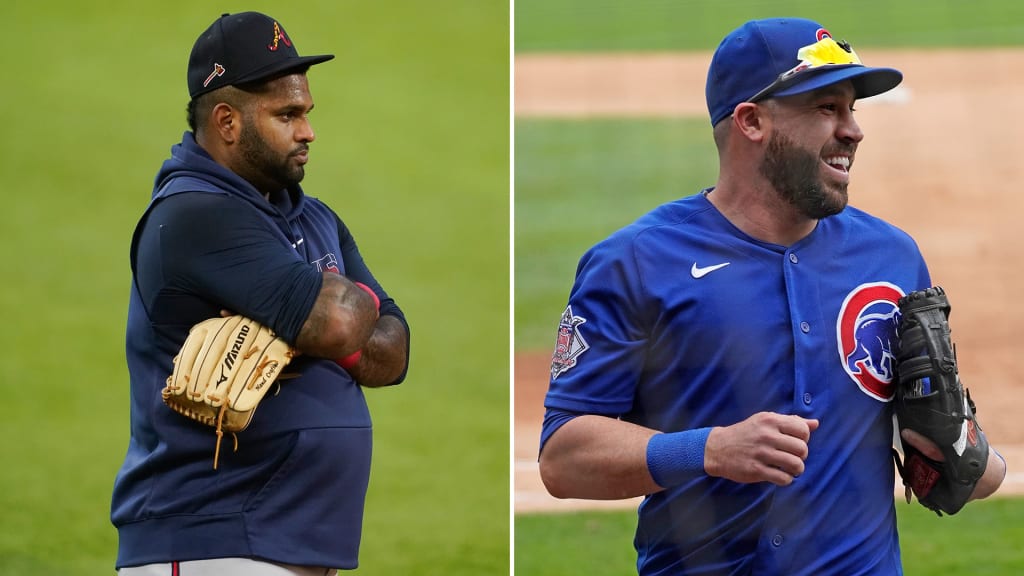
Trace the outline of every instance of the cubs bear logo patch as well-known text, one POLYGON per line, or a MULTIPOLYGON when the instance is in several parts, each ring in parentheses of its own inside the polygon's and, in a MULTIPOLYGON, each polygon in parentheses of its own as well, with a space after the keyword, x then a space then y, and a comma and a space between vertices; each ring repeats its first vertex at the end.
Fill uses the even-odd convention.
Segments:
POLYGON ((579 326, 586 322, 585 318, 574 315, 570 304, 562 314, 559 324, 555 348, 552 359, 550 372, 552 381, 562 374, 576 365, 578 357, 590 347, 579 331, 579 326))
POLYGON ((892 400, 894 393, 895 352, 900 315, 897 303, 904 294, 900 287, 884 282, 861 284, 849 293, 843 303, 837 319, 837 336, 840 359, 845 371, 864 393, 877 400, 888 402, 892 400))

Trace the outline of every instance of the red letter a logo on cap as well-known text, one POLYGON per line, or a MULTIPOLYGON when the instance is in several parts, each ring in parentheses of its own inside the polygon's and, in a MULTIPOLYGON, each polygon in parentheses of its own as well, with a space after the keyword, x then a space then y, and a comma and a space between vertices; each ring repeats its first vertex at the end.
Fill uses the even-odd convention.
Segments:
POLYGON ((273 43, 267 46, 268 50, 273 51, 277 51, 279 41, 284 43, 287 46, 291 47, 291 43, 287 38, 284 33, 280 28, 278 23, 275 20, 274 25, 274 34, 273 43))

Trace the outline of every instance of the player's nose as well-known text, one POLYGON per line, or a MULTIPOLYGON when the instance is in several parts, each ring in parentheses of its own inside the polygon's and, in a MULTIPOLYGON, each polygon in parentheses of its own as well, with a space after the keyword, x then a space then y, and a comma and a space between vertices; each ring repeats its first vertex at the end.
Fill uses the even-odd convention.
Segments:
POLYGON ((314 141, 316 137, 308 116, 304 116, 301 121, 295 133, 295 139, 300 142, 310 143, 314 141))
POLYGON ((859 125, 855 120, 852 110, 843 114, 837 127, 837 138, 842 141, 846 142, 857 143, 861 142, 864 138, 864 134, 859 125))

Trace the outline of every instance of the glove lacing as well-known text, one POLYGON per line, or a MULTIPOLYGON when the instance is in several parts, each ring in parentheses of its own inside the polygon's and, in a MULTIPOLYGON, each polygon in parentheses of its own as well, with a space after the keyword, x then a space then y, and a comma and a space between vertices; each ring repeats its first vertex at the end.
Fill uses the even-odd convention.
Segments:
MULTIPOLYGON (((218 464, 220 447, 223 434, 222 425, 224 416, 228 408, 226 403, 219 409, 216 427, 216 433, 217 437, 213 467, 216 471, 218 464)), ((237 435, 233 431, 232 434, 234 441, 234 451, 237 452, 238 448, 238 440, 237 435)))
MULTIPOLYGON (((228 408, 227 402, 220 407, 216 423, 216 433, 217 437, 213 467, 216 470, 218 466, 220 446, 223 436, 223 420, 228 408)), ((236 432, 231 432, 234 442, 233 451, 237 452, 239 444, 236 432)), ((275 387, 273 395, 275 396, 280 393, 281 387, 280 382, 275 382, 275 387)), ((294 377, 299 375, 297 374, 293 375, 288 375, 288 377, 294 377)))

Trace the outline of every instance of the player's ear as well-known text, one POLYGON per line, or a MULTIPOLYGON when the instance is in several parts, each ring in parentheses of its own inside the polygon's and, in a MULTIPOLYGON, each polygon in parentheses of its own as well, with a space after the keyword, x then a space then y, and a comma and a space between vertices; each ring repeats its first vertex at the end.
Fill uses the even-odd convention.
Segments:
POLYGON ((765 138, 766 132, 767 108, 756 103, 750 103, 744 102, 735 107, 732 117, 732 121, 738 132, 748 139, 755 142, 760 142, 765 138))
POLYGON ((218 134, 223 141, 227 144, 232 144, 236 142, 241 129, 241 122, 242 120, 240 110, 225 102, 219 102, 214 107, 210 116, 210 121, 213 131, 218 134))

